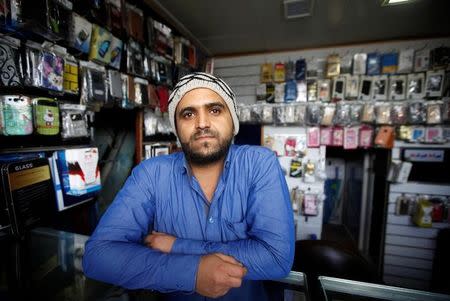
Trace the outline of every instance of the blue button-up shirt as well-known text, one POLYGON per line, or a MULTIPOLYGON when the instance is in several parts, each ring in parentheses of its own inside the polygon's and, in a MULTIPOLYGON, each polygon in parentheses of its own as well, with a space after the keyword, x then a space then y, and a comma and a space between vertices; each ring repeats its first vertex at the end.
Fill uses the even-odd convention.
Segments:
POLYGON ((233 257, 244 265, 248 270, 241 287, 230 290, 223 300, 252 299, 259 289, 260 282, 251 280, 277 279, 287 276, 292 265, 294 253, 294 230, 293 215, 288 190, 283 173, 276 157, 269 149, 257 146, 240 146, 232 145, 226 158, 224 167, 211 202, 207 200, 197 180, 191 173, 183 153, 157 157, 144 161, 135 168, 114 201, 105 213, 86 245, 83 263, 84 272, 89 277, 133 289, 151 289, 169 293, 171 297, 187 300, 203 300, 202 296, 195 293, 196 276, 200 257, 206 254, 219 252, 233 257), (153 230, 177 237, 170 253, 166 254, 152 249, 143 244, 143 238, 153 230))

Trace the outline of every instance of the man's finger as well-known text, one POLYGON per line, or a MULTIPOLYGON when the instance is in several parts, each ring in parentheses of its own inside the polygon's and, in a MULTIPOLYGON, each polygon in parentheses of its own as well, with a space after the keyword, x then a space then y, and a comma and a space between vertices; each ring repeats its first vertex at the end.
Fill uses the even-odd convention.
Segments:
POLYGON ((227 277, 225 285, 236 288, 240 287, 242 284, 242 280, 241 278, 231 277, 227 277))
POLYGON ((228 264, 224 265, 224 270, 228 276, 234 277, 243 278, 245 274, 244 269, 243 267, 238 266, 234 264, 228 264))

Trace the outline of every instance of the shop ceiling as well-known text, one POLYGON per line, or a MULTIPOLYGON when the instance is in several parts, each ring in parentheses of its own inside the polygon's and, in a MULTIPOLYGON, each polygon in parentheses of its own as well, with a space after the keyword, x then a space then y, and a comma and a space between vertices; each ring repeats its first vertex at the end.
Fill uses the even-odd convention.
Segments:
POLYGON ((314 0, 310 16, 293 19, 285 19, 283 0, 145 0, 145 2, 183 35, 192 40, 210 56, 219 56, 300 49, 384 40, 450 36, 450 0, 416 0, 403 5, 381 6, 380 0, 314 0))

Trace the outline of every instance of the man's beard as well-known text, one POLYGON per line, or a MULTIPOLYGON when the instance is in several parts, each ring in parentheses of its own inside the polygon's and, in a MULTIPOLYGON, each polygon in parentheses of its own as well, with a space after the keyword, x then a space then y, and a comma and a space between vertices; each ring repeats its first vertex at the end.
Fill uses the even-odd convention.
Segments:
POLYGON ((182 149, 188 162, 197 165, 208 165, 216 162, 221 160, 226 157, 227 154, 232 141, 232 136, 220 140, 220 135, 215 131, 208 129, 204 129, 196 132, 190 137, 188 142, 181 142, 182 149), (196 142, 194 141, 199 137, 204 135, 213 136, 218 142, 215 147, 210 141, 206 141, 201 143, 201 149, 197 151, 190 147, 190 143, 196 142), (206 148, 210 149, 205 153, 201 151, 206 148))

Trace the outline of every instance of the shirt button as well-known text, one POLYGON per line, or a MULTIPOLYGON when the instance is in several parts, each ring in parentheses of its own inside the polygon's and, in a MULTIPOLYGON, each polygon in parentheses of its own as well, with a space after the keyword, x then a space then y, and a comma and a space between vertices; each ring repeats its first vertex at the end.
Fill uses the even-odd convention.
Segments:
POLYGON ((213 217, 210 217, 208 220, 208 222, 212 224, 213 222, 214 224, 214 220, 213 217))

